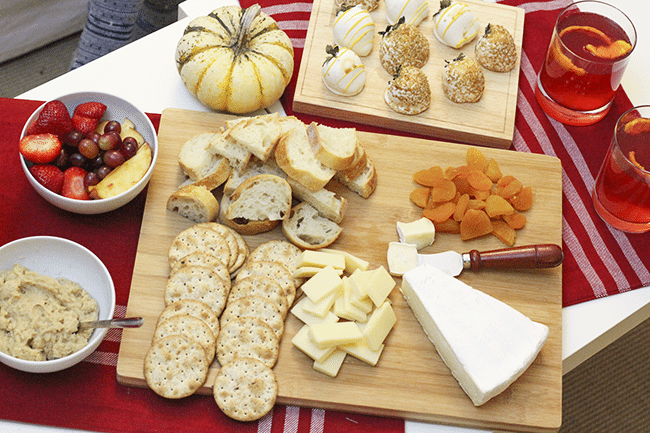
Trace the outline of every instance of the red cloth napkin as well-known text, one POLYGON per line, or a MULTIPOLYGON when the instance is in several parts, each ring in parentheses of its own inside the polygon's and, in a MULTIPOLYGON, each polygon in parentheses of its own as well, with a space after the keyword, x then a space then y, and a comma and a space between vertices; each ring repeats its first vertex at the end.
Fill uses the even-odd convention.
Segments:
MULTIPOLYGON (((570 127, 551 119, 540 109, 534 94, 537 74, 545 57, 555 21, 561 9, 570 4, 572 0, 535 1, 523 0, 506 0, 499 3, 523 8, 526 12, 520 78, 520 87, 515 124, 515 135, 512 150, 537 153, 560 157, 563 167, 563 247, 565 255, 563 267, 563 307, 650 285, 650 255, 646 254, 650 246, 650 234, 629 235, 614 229, 604 223, 594 211, 590 195, 597 174, 612 136, 615 123, 622 113, 632 106, 622 88, 618 91, 612 108, 604 119, 590 127, 570 127)), ((300 65, 312 3, 297 3, 290 0, 259 1, 265 12, 271 15, 292 39, 295 52, 296 65, 300 65)), ((307 122, 315 121, 334 126, 356 127, 364 131, 396 135, 410 135, 375 126, 361 125, 292 112, 292 105, 297 75, 297 70, 282 100, 286 111, 307 122)), ((257 0, 242 0, 241 5, 247 7, 257 0)), ((429 6, 435 11, 438 3, 434 0, 429 6)))

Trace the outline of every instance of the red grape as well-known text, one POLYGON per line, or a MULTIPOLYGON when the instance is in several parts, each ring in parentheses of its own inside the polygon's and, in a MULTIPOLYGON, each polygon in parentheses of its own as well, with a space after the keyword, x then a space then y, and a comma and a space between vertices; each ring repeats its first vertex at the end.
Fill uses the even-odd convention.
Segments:
POLYGON ((95 185, 99 183, 100 180, 98 175, 94 172, 90 171, 91 172, 87 172, 84 178, 84 185, 87 190, 88 190, 89 186, 95 185))
POLYGON ((78 145, 84 137, 83 134, 78 131, 74 130, 71 130, 63 135, 61 138, 62 138, 62 144, 74 147, 77 147, 78 145))
POLYGON ((76 152, 72 154, 71 154, 68 159, 70 164, 77 167, 83 167, 86 162, 86 158, 80 153, 76 152))
POLYGON ((100 180, 103 180, 112 170, 112 168, 106 165, 103 165, 99 168, 98 168, 96 172, 100 180))
POLYGON ((85 157, 89 159, 93 159, 98 156, 100 150, 98 144, 93 141, 89 139, 83 139, 79 144, 78 148, 80 153, 85 157))
POLYGON ((86 139, 87 138, 95 142, 96 143, 98 143, 99 139, 100 136, 102 135, 95 131, 92 132, 86 135, 86 139))
POLYGON ((109 132, 115 132, 119 134, 121 131, 121 124, 118 122, 113 120, 108 122, 107 122, 105 126, 104 127, 104 133, 109 132))
POLYGON ((125 140, 120 147, 120 151, 124 156, 126 161, 127 160, 131 158, 137 153, 138 149, 137 144, 133 144, 132 142, 125 140))
POLYGON ((120 135, 114 132, 109 132, 102 134, 99 138, 98 145, 100 149, 105 151, 112 150, 118 148, 121 143, 120 135))
POLYGON ((119 166, 125 162, 124 155, 120 151, 112 149, 105 152, 103 159, 104 159, 104 163, 110 167, 114 168, 119 166))

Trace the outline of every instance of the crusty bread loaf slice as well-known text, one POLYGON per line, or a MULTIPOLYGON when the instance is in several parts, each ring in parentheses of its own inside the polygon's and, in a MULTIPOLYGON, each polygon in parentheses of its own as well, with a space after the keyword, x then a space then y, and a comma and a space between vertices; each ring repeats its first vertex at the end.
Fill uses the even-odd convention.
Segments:
POLYGON ((341 171, 337 172, 336 177, 337 179, 351 190, 364 198, 368 198, 375 190, 377 185, 377 174, 375 166, 371 159, 367 156, 365 168, 358 176, 351 178, 346 175, 345 171, 341 171))
POLYGON ((359 142, 356 150, 354 159, 350 166, 344 170, 346 178, 351 179, 355 178, 361 174, 366 167, 367 163, 367 155, 364 146, 359 142))
POLYGON ((227 158, 234 169, 242 171, 248 163, 252 155, 250 151, 230 136, 230 130, 226 129, 211 140, 209 147, 209 151, 227 158))
POLYGON ((269 231, 275 228, 279 224, 280 220, 267 220, 255 221, 241 218, 229 219, 226 214, 231 202, 230 196, 223 194, 220 204, 219 217, 221 223, 233 229, 242 235, 253 235, 269 231))
POLYGON ((195 181, 205 176, 213 165, 218 161, 220 156, 209 150, 210 143, 220 132, 208 132, 196 135, 189 139, 181 147, 178 158, 178 162, 185 175, 193 181, 195 181))
POLYGON ((295 128, 299 128, 303 129, 307 127, 301 120, 294 116, 283 116, 279 118, 279 122, 282 130, 281 135, 282 135, 295 128))
POLYGON ((215 220, 219 213, 219 203, 210 190, 202 186, 192 185, 188 185, 176 191, 168 198, 167 205, 167 209, 193 221, 199 223, 209 222, 215 220))
POLYGON ((291 178, 286 178, 292 189, 293 196, 300 201, 308 203, 316 209, 321 216, 340 224, 345 214, 348 202, 345 197, 337 197, 335 193, 324 188, 322 188, 317 191, 312 191, 297 181, 291 178))
POLYGON ((204 187, 211 191, 217 188, 228 180, 233 170, 228 159, 220 155, 217 155, 217 159, 213 164, 206 175, 195 181, 189 178, 179 186, 182 187, 189 185, 203 186, 204 187))
POLYGON ((359 141, 355 128, 335 128, 313 122, 307 128, 307 134, 311 145, 317 158, 321 163, 330 168, 336 170, 343 170, 349 168, 354 159, 359 141))
POLYGON ((232 220, 237 219, 243 219, 256 221, 271 220, 281 220, 287 217, 291 208, 292 200, 291 188, 287 181, 277 176, 266 174, 262 174, 251 177, 238 186, 234 193, 230 197, 230 205, 226 212, 227 218, 232 220))
POLYGON ((230 129, 230 136, 234 139, 260 160, 265 161, 273 154, 273 151, 280 137, 282 130, 279 120, 279 115, 276 111, 275 113, 257 116, 248 119, 238 123, 230 129))
POLYGON ((316 157, 310 145, 307 135, 305 125, 296 123, 294 128, 289 129, 286 133, 282 135, 275 149, 275 160, 278 165, 285 173, 311 190, 316 191, 324 187, 334 176, 336 171, 323 165, 316 157))
POLYGON ((282 229, 285 236, 293 243, 299 247, 306 249, 317 249, 326 247, 333 243, 339 236, 342 230, 340 226, 332 221, 319 215, 316 209, 304 201, 292 208, 289 217, 282 222, 282 229))
POLYGON ((223 193, 226 194, 231 195, 240 184, 247 179, 256 175, 263 174, 272 174, 283 178, 287 178, 286 174, 282 169, 278 167, 273 158, 268 159, 266 162, 262 161, 255 157, 252 157, 246 167, 243 171, 233 170, 224 185, 223 193))

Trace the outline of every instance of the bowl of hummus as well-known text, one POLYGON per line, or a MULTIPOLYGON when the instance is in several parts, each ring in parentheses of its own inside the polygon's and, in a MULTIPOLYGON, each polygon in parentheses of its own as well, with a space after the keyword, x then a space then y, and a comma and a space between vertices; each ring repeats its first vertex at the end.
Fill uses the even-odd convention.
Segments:
POLYGON ((106 267, 96 255, 81 245, 67 239, 47 236, 35 236, 16 240, 0 247, 0 362, 18 370, 35 373, 44 373, 58 371, 71 367, 91 355, 99 345, 107 333, 108 329, 80 329, 79 322, 112 319, 114 314, 116 301, 113 281, 106 267))

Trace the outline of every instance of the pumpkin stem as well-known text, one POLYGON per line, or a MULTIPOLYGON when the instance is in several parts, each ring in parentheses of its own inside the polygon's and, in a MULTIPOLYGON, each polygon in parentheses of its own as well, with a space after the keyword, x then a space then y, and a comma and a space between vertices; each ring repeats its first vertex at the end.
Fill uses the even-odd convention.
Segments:
POLYGON ((235 51, 235 57, 239 56, 241 52, 244 48, 244 43, 247 39, 252 24, 255 19, 261 11, 261 6, 258 4, 254 4, 245 10, 244 14, 240 20, 240 29, 237 43, 235 51))

